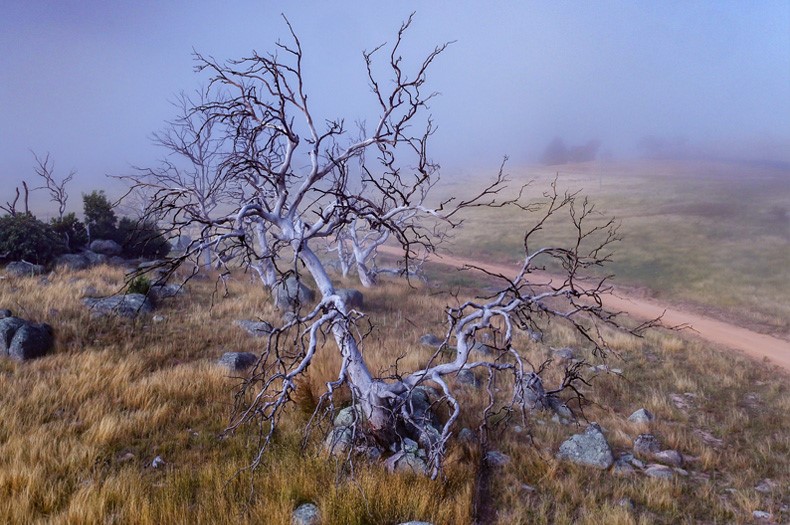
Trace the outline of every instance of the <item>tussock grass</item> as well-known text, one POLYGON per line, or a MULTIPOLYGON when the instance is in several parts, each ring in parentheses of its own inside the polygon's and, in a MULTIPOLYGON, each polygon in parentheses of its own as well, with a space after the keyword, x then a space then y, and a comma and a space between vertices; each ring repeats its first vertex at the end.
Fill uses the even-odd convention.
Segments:
MULTIPOLYGON (((89 286, 104 294, 120 289, 124 276, 118 269, 100 267, 86 272, 56 272, 44 286, 37 277, 0 280, 0 306, 55 327, 58 343, 54 355, 25 364, 0 359, 0 523, 288 523, 293 509, 305 500, 318 503, 327 524, 396 523, 418 519, 440 524, 471 523, 481 454, 478 445, 454 444, 449 451, 444 483, 408 475, 386 473, 380 464, 354 463, 354 474, 323 454, 317 432, 303 449, 300 432, 326 382, 336 378, 339 362, 332 342, 322 349, 296 392, 296 401, 261 468, 253 476, 241 471, 251 461, 257 439, 253 428, 220 439, 229 416, 234 388, 238 381, 213 363, 225 351, 260 351, 261 342, 231 324, 236 319, 278 320, 266 293, 241 273, 229 281, 229 297, 223 298, 211 281, 191 280, 185 296, 163 303, 157 311, 167 319, 155 324, 149 316, 135 321, 92 318, 80 302, 81 291, 89 286), (159 455, 167 464, 155 470, 149 465, 159 455)), ((744 522, 757 508, 778 513, 790 483, 790 405, 786 377, 768 366, 702 346, 679 335, 655 331, 643 339, 613 333, 608 337, 615 352, 606 362, 624 374, 598 373, 586 395, 595 402, 585 407, 585 416, 602 424, 616 452, 625 452, 638 433, 652 431, 666 445, 696 459, 687 466, 690 476, 663 481, 580 468, 554 459, 559 443, 581 429, 552 422, 548 414, 532 414, 520 433, 505 425, 494 426, 490 445, 512 456, 511 463, 486 475, 484 520, 493 523, 633 523, 744 522), (629 424, 625 418, 641 406, 657 414, 652 425, 629 424), (782 489, 770 495, 756 492, 753 487, 765 477, 775 480, 782 489), (725 441, 721 447, 705 442, 698 430, 725 441), (670 395, 686 396, 690 408, 679 409, 670 395), (623 497, 636 503, 633 510, 617 505, 623 497), (521 487, 526 483, 538 489, 529 493, 521 487)), ((372 369, 384 375, 396 372, 391 366, 398 356, 398 372, 422 365, 433 353, 416 342, 422 334, 445 332, 443 306, 454 299, 432 293, 433 287, 411 287, 394 280, 366 293, 367 317, 376 329, 360 345, 372 369)), ((553 322, 542 346, 521 337, 517 342, 538 362, 550 355, 547 346, 572 346, 583 358, 600 363, 569 330, 553 322)), ((464 407, 459 427, 477 428, 485 397, 479 389, 458 387, 464 407)), ((484 286, 466 272, 467 283, 484 286)), ((560 375, 557 370, 548 375, 549 384, 560 375)))

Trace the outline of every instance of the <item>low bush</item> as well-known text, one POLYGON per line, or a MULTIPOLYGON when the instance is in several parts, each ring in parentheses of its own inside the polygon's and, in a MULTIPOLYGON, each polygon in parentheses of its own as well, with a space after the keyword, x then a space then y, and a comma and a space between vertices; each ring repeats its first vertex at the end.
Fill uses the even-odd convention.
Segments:
POLYGON ((67 248, 64 242, 51 226, 39 220, 31 214, 17 214, 0 217, 0 253, 6 261, 14 261, 23 260, 36 264, 45 265, 49 263, 56 257, 66 252, 67 248))

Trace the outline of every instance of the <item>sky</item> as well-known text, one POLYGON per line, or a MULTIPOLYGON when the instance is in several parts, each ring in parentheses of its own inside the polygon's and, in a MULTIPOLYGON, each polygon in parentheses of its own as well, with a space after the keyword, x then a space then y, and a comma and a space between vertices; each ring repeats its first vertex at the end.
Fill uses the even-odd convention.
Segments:
POLYGON ((71 189, 73 209, 79 202, 79 193, 101 187, 113 193, 115 182, 105 176, 130 173, 134 166, 153 166, 165 153, 150 137, 177 114, 171 103, 180 91, 191 91, 207 83, 208 76, 193 72, 192 50, 224 60, 272 50, 275 42, 288 36, 281 12, 287 16, 303 43, 307 88, 317 119, 375 120, 361 52, 393 39, 400 24, 413 10, 417 13, 403 49, 404 62, 415 65, 440 43, 454 41, 429 72, 429 88, 440 93, 429 108, 438 127, 430 154, 445 170, 495 170, 504 154, 516 165, 537 162, 549 142, 557 136, 570 146, 600 140, 602 154, 616 158, 639 154, 645 137, 709 154, 768 160, 790 158, 790 5, 789 1, 731 2, 724 1, 468 2, 229 1, 222 8, 214 1, 3 0, 0 11, 0 203, 9 200, 22 178, 33 181, 33 152, 52 155, 56 177, 77 170, 71 189))

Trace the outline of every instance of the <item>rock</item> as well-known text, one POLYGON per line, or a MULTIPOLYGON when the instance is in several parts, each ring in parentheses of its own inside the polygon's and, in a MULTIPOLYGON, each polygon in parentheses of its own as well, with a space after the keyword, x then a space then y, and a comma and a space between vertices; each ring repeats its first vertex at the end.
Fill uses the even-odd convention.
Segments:
POLYGON ((341 297, 348 309, 364 309, 364 297, 362 293, 355 289, 345 288, 335 289, 335 294, 341 297))
POLYGON ((220 358, 217 363, 231 371, 243 371, 254 365, 258 361, 258 357, 256 354, 248 352, 225 352, 220 358))
POLYGON ((471 370, 465 369, 459 371, 456 376, 458 384, 471 386, 474 387, 479 387, 479 382, 474 374, 471 370))
POLYGON ((608 468, 613 464, 614 460, 611 449, 599 425, 595 423, 591 423, 583 434, 578 434, 573 436, 561 444, 557 455, 558 459, 566 459, 578 464, 604 469, 608 468))
POLYGON ((634 452, 641 455, 651 455, 657 453, 660 449, 660 442, 653 434, 641 434, 634 440, 633 447, 634 452))
POLYGON ((501 467, 509 463, 511 459, 508 455, 496 450, 491 450, 485 453, 485 462, 490 466, 497 467, 501 467))
POLYGON ((112 240, 93 240, 89 246, 89 250, 98 254, 109 256, 116 256, 121 254, 123 248, 118 243, 112 240))
POLYGON ((25 361, 44 356, 51 351, 54 345, 54 336, 52 327, 45 323, 38 324, 24 323, 15 333, 8 350, 9 356, 14 359, 21 361, 25 361))
POLYGON ((27 323, 26 321, 16 317, 11 316, 0 319, 0 355, 7 356, 9 355, 9 350, 14 336, 20 327, 27 323))
POLYGON ((84 298, 82 302, 97 315, 115 315, 130 318, 136 317, 137 315, 150 313, 155 309, 152 303, 144 294, 127 294, 123 295, 118 295, 101 298, 84 298))
POLYGON ((321 521, 319 508, 313 503, 303 503, 296 508, 292 513, 291 522, 292 525, 319 525, 321 521))
POLYGON ((345 426, 333 428, 328 435, 324 443, 325 450, 332 456, 341 457, 346 456, 353 445, 353 432, 351 428, 345 426))
POLYGON ((766 511, 759 510, 755 510, 752 514, 753 518, 759 522, 770 522, 772 519, 772 514, 766 511))
POLYGON ((572 360, 575 356, 572 349, 568 347, 557 349, 553 349, 553 356, 558 359, 563 360, 572 360))
POLYGON ((439 348, 443 344, 443 340, 432 334, 426 334, 421 336, 419 341, 422 345, 434 348, 439 348))
POLYGON ((761 481, 755 486, 755 490, 760 493, 767 494, 772 492, 778 488, 778 483, 770 479, 765 478, 761 481))
POLYGON ((521 490, 528 493, 533 493, 537 492, 537 488, 533 486, 522 482, 521 486, 521 490))
POLYGON ((89 268, 91 265, 90 261, 82 254, 63 254, 54 259, 54 266, 58 268, 62 268, 70 270, 83 270, 89 268))
POLYGON ((338 412, 333 422, 335 427, 349 427, 353 426, 355 422, 362 422, 363 418, 362 410, 356 405, 352 405, 344 408, 338 412))
POLYGON ((554 396, 548 396, 544 398, 549 407, 559 418, 567 420, 574 420, 574 415, 570 408, 564 403, 562 399, 554 396))
POLYGON ((674 471, 669 467, 664 465, 656 464, 650 464, 644 471, 645 475, 649 477, 661 479, 671 479, 674 475, 674 471))
POLYGON ((681 467, 683 463, 683 457, 678 451, 674 450, 666 450, 655 453, 653 456, 654 460, 660 463, 674 467, 681 467))
POLYGON ((162 456, 156 456, 152 462, 151 465, 152 468, 157 469, 166 465, 165 461, 160 457, 162 456))
POLYGON ((155 315, 152 317, 152 321, 156 323, 160 323, 165 321, 166 320, 165 316, 159 315, 155 315))
POLYGON ((543 338, 543 334, 541 332, 532 330, 533 329, 528 329, 527 332, 531 340, 535 342, 541 342, 543 338))
POLYGON ((264 321, 244 320, 238 320, 233 323, 240 327, 255 337, 259 337, 268 336, 274 329, 270 323, 264 321))
POLYGON ((167 298, 172 298, 184 293, 184 289, 183 286, 175 284, 155 284, 150 287, 148 294, 156 303, 167 298))
POLYGON ((710 433, 706 431, 699 429, 694 429, 693 434, 701 438, 704 443, 711 446, 718 448, 724 446, 724 440, 717 438, 710 433))
POLYGON ((14 261, 7 264, 5 268, 6 274, 18 277, 24 277, 42 275, 46 269, 43 266, 30 263, 23 261, 14 261))
POLYGON ((433 525, 433 524, 429 522, 419 521, 408 521, 410 522, 405 522, 398 524, 401 525, 433 525))
POLYGON ((278 282, 273 288, 272 293, 275 307, 280 310, 290 310, 307 305, 315 300, 315 293, 303 283, 293 276, 289 276, 285 281, 278 282))
POLYGON ((474 443, 477 438, 475 432, 468 428, 462 428, 458 434, 458 441, 464 443, 474 443))
POLYGON ((427 463, 423 457, 417 453, 401 451, 389 459, 397 458, 394 462, 394 472, 405 472, 418 474, 427 476, 429 473, 429 468, 427 463))
POLYGON ((614 462, 613 473, 620 475, 626 475, 634 473, 635 471, 634 467, 630 463, 626 461, 620 458, 614 462))
POLYGON ((629 510, 634 510, 636 506, 633 500, 632 500, 628 498, 621 498, 621 499, 617 501, 617 505, 621 507, 625 508, 629 510))
MULTIPOLYGON (((97 253, 90 250, 84 250, 79 254, 86 259, 91 266, 102 264, 108 262, 107 256, 102 254, 97 253)), ((113 257, 110 261, 111 263, 113 258, 114 259, 118 257, 113 257)))
POLYGON ((628 420, 629 422, 638 423, 649 423, 655 419, 653 414, 644 408, 641 408, 629 415, 628 420))
POLYGON ((0 309, 0 319, 8 318, 13 316, 12 311, 8 309, 0 309))

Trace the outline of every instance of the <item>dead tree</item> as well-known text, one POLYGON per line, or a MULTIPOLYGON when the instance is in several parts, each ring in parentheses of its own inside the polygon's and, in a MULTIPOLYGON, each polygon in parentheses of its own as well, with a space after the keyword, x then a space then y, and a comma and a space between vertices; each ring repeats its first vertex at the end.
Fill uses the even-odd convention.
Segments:
POLYGON ((12 216, 14 216, 21 212, 16 207, 21 196, 23 195, 23 201, 24 209, 21 213, 29 214, 29 194, 31 190, 29 188, 26 181, 22 181, 22 192, 20 192, 19 186, 15 187, 15 198, 11 201, 7 201, 4 205, 0 205, 0 209, 12 216))
POLYGON ((76 174, 75 170, 70 171, 68 175, 58 182, 54 175, 54 162, 50 160, 49 152, 42 160, 34 152, 33 155, 36 163, 35 172, 43 181, 43 185, 33 190, 44 189, 50 193, 50 200, 58 205, 58 219, 62 220, 66 209, 68 198, 68 194, 66 190, 66 186, 73 178, 76 174))
POLYGON ((228 153, 227 136, 216 131, 217 122, 202 112, 193 109, 206 103, 210 96, 213 102, 221 100, 221 94, 198 90, 193 97, 182 92, 173 104, 178 109, 178 115, 173 121, 168 121, 164 130, 153 134, 154 142, 168 152, 159 167, 138 169, 136 174, 118 177, 130 185, 128 196, 136 197, 142 207, 141 213, 158 221, 166 217, 171 220, 171 232, 175 235, 197 230, 198 238, 192 244, 193 251, 203 267, 211 267, 213 263, 217 263, 218 255, 212 248, 209 235, 214 214, 218 207, 231 207, 239 198, 232 179, 223 175, 220 168, 228 153), (175 204, 179 204, 177 210, 169 206, 162 207, 162 203, 175 204))
MULTIPOLYGON (((385 448, 401 446, 406 435, 418 439, 429 452, 433 476, 437 476, 461 406, 447 379, 463 370, 482 369, 511 379, 513 387, 512 406, 527 407, 527 391, 538 373, 520 351, 512 333, 543 315, 568 321, 602 351, 605 347, 592 329, 594 322, 613 323, 615 318, 601 307, 604 281, 587 287, 580 274, 587 267, 605 262, 603 251, 616 237, 610 232, 595 248, 583 253, 584 242, 610 227, 587 229, 588 207, 576 208, 573 196, 554 197, 546 209, 545 218, 567 208, 578 233, 577 243, 569 248, 546 248, 532 252, 525 236, 526 258, 516 277, 503 276, 503 291, 483 302, 467 302, 448 310, 448 343, 454 340, 456 350, 449 361, 438 352, 423 368, 391 377, 378 377, 367 366, 357 322, 364 314, 351 309, 335 288, 315 249, 356 220, 366 221, 374 231, 385 232, 402 247, 407 271, 416 251, 433 249, 432 238, 414 221, 398 221, 412 213, 454 226, 460 210, 473 206, 518 205, 519 194, 509 201, 499 198, 507 182, 502 169, 488 186, 469 199, 451 199, 434 207, 424 206, 422 197, 438 175, 438 166, 428 157, 428 143, 434 128, 425 106, 436 93, 427 90, 426 77, 429 68, 448 45, 436 46, 410 73, 399 51, 411 18, 399 29, 394 44, 385 51, 384 45, 362 55, 378 113, 370 126, 350 135, 343 120, 317 118, 309 104, 302 67, 303 47, 286 19, 290 41, 277 43, 277 51, 224 62, 196 53, 197 70, 211 75, 209 88, 224 96, 200 103, 189 111, 204 121, 198 133, 223 131, 231 147, 215 176, 235 188, 232 209, 215 208, 209 216, 190 212, 193 202, 188 190, 177 184, 157 192, 156 209, 169 215, 175 227, 196 226, 202 229, 201 242, 193 251, 210 248, 226 259, 248 266, 267 259, 281 280, 307 271, 319 290, 319 300, 313 307, 295 311, 270 337, 254 369, 238 391, 236 409, 227 431, 252 423, 262 431, 260 447, 251 467, 257 466, 273 438, 300 379, 320 352, 338 351, 342 358, 336 380, 327 384, 318 410, 333 409, 332 394, 347 385, 359 410, 354 436, 367 436, 385 448), (440 387, 438 403, 449 406, 451 417, 436 431, 414 409, 415 387, 429 383, 440 387), (477 334, 498 319, 506 326, 503 342, 495 348, 503 357, 494 361, 473 359, 471 353, 477 334), (529 277, 542 256, 561 260, 565 278, 542 291, 530 286, 529 277), (261 244, 250 243, 249 225, 257 227, 261 244), (356 181, 359 177, 366 182, 362 192, 356 181), (381 69, 386 70, 389 80, 381 79, 381 69)), ((546 396, 574 386, 579 378, 571 374, 563 384, 543 391, 546 396)), ((171 261, 175 265, 188 259, 189 252, 171 261)))

